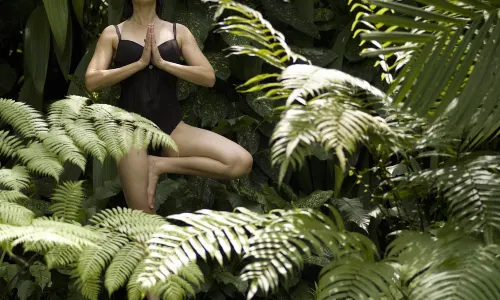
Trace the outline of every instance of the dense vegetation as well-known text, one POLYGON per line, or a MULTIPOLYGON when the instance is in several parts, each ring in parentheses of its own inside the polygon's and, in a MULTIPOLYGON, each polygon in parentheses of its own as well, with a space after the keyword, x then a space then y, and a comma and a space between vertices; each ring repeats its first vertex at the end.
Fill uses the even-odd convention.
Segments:
POLYGON ((215 5, 207 15, 207 2, 167 0, 163 17, 188 25, 214 67, 218 78, 215 89, 205 89, 181 81, 178 89, 186 121, 235 139, 254 155, 256 166, 249 177, 229 182, 170 175, 158 184, 157 204, 161 217, 117 207, 110 199, 121 190, 113 163, 133 144, 176 145, 147 120, 114 107, 117 87, 99 94, 86 92, 81 81, 97 35, 105 25, 119 22, 121 1, 57 1, 23 1, 3 5, 1 13, 17 11, 21 17, 10 24, 2 15, 7 58, 1 62, 1 94, 20 101, 0 99, 0 188, 0 244, 3 249, 0 270, 0 288, 7 298, 34 299, 104 299, 124 285, 130 299, 140 299, 147 288, 169 299, 181 299, 189 295, 207 299, 258 298, 268 295, 283 299, 500 299, 500 247, 498 237, 500 206, 500 160, 497 135, 499 130, 498 79, 500 52, 499 6, 497 0, 433 1, 318 1, 296 0, 292 3, 265 0, 205 1, 215 5), (22 43, 16 29, 20 20, 25 26, 22 43))

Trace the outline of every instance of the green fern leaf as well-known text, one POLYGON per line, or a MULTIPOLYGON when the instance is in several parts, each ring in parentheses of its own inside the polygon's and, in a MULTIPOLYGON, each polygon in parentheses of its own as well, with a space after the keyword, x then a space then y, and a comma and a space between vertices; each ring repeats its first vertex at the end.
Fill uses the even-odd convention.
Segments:
POLYGON ((70 123, 66 124, 65 128, 67 133, 72 139, 77 146, 85 151, 85 153, 89 154, 98 159, 102 163, 107 155, 106 146, 104 142, 98 136, 95 131, 94 124, 89 120, 81 119, 77 119, 74 123, 70 123))
POLYGON ((9 131, 6 131, 0 130, 0 156, 9 157, 13 157, 17 155, 17 151, 22 148, 22 142, 17 137, 10 135, 9 136, 9 131))
POLYGON ((13 190, 20 190, 28 188, 30 181, 30 177, 28 173, 26 168, 22 166, 15 166, 11 169, 6 169, 4 168, 0 169, 0 186, 3 186, 13 190))
POLYGON ((41 218, 32 220, 31 224, 24 226, 16 226, 5 224, 0 224, 0 243, 9 242, 11 246, 14 246, 26 243, 43 243, 47 249, 59 245, 66 245, 80 249, 86 246, 93 246, 103 237, 99 233, 79 225, 65 223, 61 222, 56 219, 41 218))
POLYGON ((383 296, 388 297, 392 296, 389 286, 392 285, 395 279, 396 270, 390 264, 383 262, 368 262, 364 261, 358 257, 343 257, 333 261, 322 269, 317 289, 318 298, 319 300, 352 298, 353 299, 383 299, 383 296))
POLYGON ((59 159, 63 162, 69 161, 70 162, 77 166, 83 171, 85 170, 86 160, 82 152, 75 144, 71 138, 65 134, 64 130, 51 128, 48 132, 40 135, 43 145, 47 149, 59 157, 59 159))
POLYGON ((127 287, 127 291, 128 299, 131 300, 140 300, 144 298, 145 297, 145 293, 141 290, 141 284, 139 280, 140 275, 145 271, 146 262, 143 259, 135 269, 132 274, 128 282, 127 287))
MULTIPOLYGON (((283 69, 287 63, 292 63, 298 60, 308 61, 306 58, 293 52, 286 43, 284 35, 280 32, 274 29, 270 22, 264 19, 261 13, 245 5, 229 0, 217 0, 218 8, 213 19, 219 18, 226 10, 238 13, 240 15, 226 17, 223 21, 219 23, 219 27, 216 32, 230 33, 238 36, 248 38, 261 45, 260 49, 249 45, 235 45, 230 47, 231 55, 242 55, 242 54, 259 57, 268 63, 278 68, 283 69)), ((202 0, 206 2, 211 0, 202 0)))
POLYGON ((79 223, 81 220, 83 215, 82 204, 85 196, 82 184, 83 184, 83 181, 76 182, 65 182, 62 184, 57 186, 51 199, 54 202, 51 206, 51 210, 56 218, 60 218, 67 222, 75 222, 79 223))
POLYGON ((240 213, 218 212, 207 210, 201 210, 193 214, 182 214, 169 216, 168 219, 180 221, 191 227, 181 227, 168 224, 160 227, 147 243, 149 253, 145 271, 138 279, 144 288, 150 288, 163 281, 171 275, 177 275, 187 266, 196 260, 198 256, 206 260, 210 258, 223 265, 223 253, 230 259, 232 250, 240 256, 247 248, 248 232, 254 232, 258 226, 264 222, 268 221, 269 217, 256 214, 246 209, 239 209, 240 213))
POLYGON ((363 205, 359 199, 355 198, 355 199, 342 198, 340 199, 334 199, 333 202, 343 214, 344 212, 348 221, 356 223, 358 226, 368 232, 367 228, 370 222, 370 216, 367 210, 364 209, 363 205))
POLYGON ((18 154, 20 159, 27 167, 31 171, 37 173, 41 175, 45 175, 50 176, 57 180, 64 169, 62 165, 54 154, 50 152, 41 144, 37 142, 31 142, 27 148, 18 150, 18 154))
POLYGON ((124 234, 118 234, 114 233, 108 235, 102 240, 100 245, 93 247, 89 247, 85 248, 78 259, 77 268, 78 274, 83 282, 89 279, 92 281, 99 279, 102 272, 112 259, 119 251, 123 247, 127 244, 128 240, 124 234))
POLYGON ((124 285, 131 276, 135 270, 146 254, 145 249, 143 246, 137 243, 129 243, 119 250, 112 260, 106 272, 105 277, 105 286, 108 291, 110 295, 124 285))
POLYGON ((75 263, 80 255, 82 251, 73 247, 66 245, 56 246, 47 251, 44 256, 47 262, 47 266, 51 269, 55 268, 59 268, 69 266, 75 263))
POLYGON ((6 202, 0 201, 0 222, 20 226, 29 225, 32 221, 34 217, 34 213, 30 210, 18 204, 10 202, 6 202))
POLYGON ((26 104, 21 102, 17 102, 13 100, 0 98, 0 119, 10 125, 23 136, 27 138, 35 137, 39 134, 48 131, 48 126, 40 113, 33 108, 26 104))
POLYGON ((28 197, 22 193, 16 190, 8 191, 4 190, 0 190, 0 202, 11 202, 16 203, 22 200, 28 199, 28 197))
POLYGON ((71 95, 72 96, 67 96, 67 99, 60 100, 55 102, 49 106, 47 119, 52 128, 63 128, 67 125, 72 123, 79 119, 80 111, 81 113, 82 108, 86 106, 89 99, 83 97, 71 95))
POLYGON ((454 220, 463 228, 472 231, 482 231, 489 227, 500 229, 500 221, 497 217, 500 213, 499 198, 500 200, 500 176, 497 171, 500 170, 500 156, 490 156, 486 155, 473 158, 463 157, 460 163, 447 166, 441 168, 423 171, 410 177, 408 181, 398 187, 399 190, 411 189, 411 191, 420 190, 414 188, 425 188, 425 191, 440 192, 449 203, 449 211, 454 220))
POLYGON ((156 232, 158 228, 166 224, 168 224, 163 217, 156 215, 151 215, 139 210, 135 210, 127 208, 117 207, 116 208, 104 210, 93 216, 89 221, 92 224, 96 227, 114 231, 125 234, 130 238, 135 240, 140 243, 143 243, 150 239, 152 233, 156 232))

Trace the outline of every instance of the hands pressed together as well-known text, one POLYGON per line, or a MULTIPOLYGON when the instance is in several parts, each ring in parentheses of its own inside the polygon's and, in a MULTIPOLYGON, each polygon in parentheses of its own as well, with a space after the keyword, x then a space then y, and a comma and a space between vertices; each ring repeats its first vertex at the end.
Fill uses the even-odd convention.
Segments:
POLYGON ((145 42, 142 55, 139 62, 143 68, 151 64, 159 68, 165 63, 159 52, 158 47, 156 41, 154 30, 154 24, 149 24, 147 30, 145 42))

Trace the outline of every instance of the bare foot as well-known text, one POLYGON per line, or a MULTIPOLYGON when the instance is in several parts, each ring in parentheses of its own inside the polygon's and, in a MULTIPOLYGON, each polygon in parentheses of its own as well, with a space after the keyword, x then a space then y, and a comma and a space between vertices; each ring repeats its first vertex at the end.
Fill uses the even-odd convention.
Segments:
POLYGON ((147 192, 148 200, 148 204, 151 209, 155 210, 155 195, 157 183, 160 175, 157 168, 156 163, 156 158, 149 156, 148 159, 148 183, 147 192))

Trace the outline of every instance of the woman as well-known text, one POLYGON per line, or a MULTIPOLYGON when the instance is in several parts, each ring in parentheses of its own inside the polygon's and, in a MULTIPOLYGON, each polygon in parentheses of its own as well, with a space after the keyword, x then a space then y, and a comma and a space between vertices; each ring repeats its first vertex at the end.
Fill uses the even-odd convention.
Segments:
POLYGON ((216 179, 235 179, 249 173, 252 167, 252 157, 245 149, 228 139, 209 131, 190 126, 181 121, 181 112, 177 97, 176 84, 178 78, 206 87, 212 87, 215 82, 214 70, 199 48, 195 39, 190 30, 183 25, 170 23, 159 18, 162 0, 126 0, 125 12, 130 11, 127 20, 116 26, 109 26, 102 33, 96 46, 95 52, 86 72, 86 85, 89 91, 97 91, 121 82, 122 91, 119 106, 128 111, 138 113, 154 122, 178 144, 178 153, 165 148, 163 152, 167 157, 151 155, 144 149, 131 149, 129 153, 118 162, 118 169, 123 185, 123 189, 128 206, 151 213, 155 212, 154 200, 157 181, 160 174, 167 172, 180 174, 204 176, 216 179), (181 55, 188 65, 180 64, 181 55), (116 68, 108 69, 113 60, 116 68))

